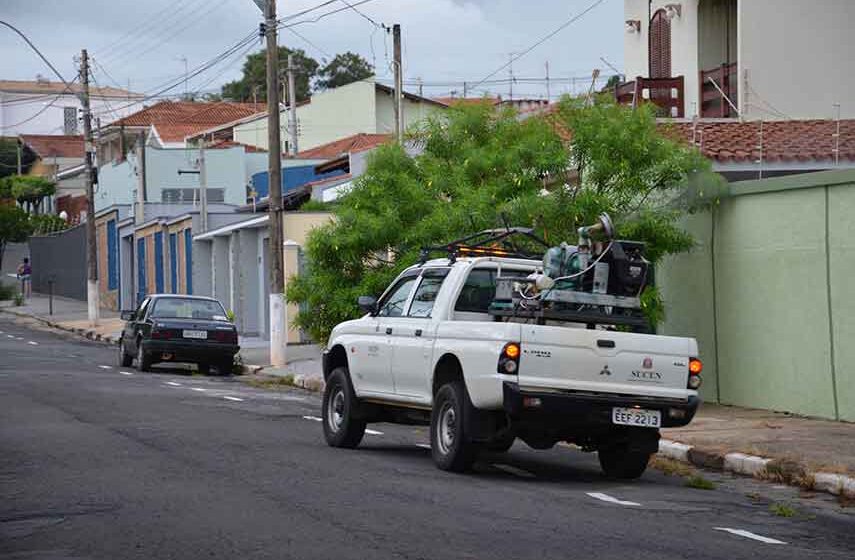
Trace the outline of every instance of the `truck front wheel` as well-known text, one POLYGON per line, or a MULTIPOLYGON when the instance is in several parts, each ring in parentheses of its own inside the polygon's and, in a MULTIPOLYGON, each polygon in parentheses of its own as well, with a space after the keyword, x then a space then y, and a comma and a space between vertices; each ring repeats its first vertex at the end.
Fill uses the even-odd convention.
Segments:
POLYGON ((627 445, 617 445, 606 448, 601 448, 598 452, 598 456, 601 467, 604 472, 608 477, 618 479, 637 479, 643 474, 647 467, 651 454, 643 451, 629 449, 627 445))
POLYGON ((322 406, 323 428, 326 441, 331 447, 352 448, 357 447, 363 438, 366 427, 366 422, 354 417, 358 405, 354 391, 350 383, 348 371, 345 367, 337 367, 330 375, 326 382, 323 398, 322 406))
POLYGON ((431 447, 433 460, 440 469, 455 472, 464 472, 470 469, 476 458, 478 449, 475 443, 471 439, 466 429, 466 417, 470 406, 465 386, 461 381, 452 381, 440 387, 435 396, 431 417, 431 447))

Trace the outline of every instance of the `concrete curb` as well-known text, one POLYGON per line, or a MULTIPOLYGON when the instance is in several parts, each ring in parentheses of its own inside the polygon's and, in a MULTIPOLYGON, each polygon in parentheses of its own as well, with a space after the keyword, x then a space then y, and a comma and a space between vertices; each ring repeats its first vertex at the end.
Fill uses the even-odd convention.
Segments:
POLYGON ((762 479, 785 472, 792 473, 784 481, 793 484, 797 478, 800 486, 815 490, 848 497, 855 497, 855 477, 825 472, 812 472, 804 465, 790 461, 779 460, 734 452, 724 454, 699 448, 671 440, 661 439, 659 443, 659 455, 678 461, 691 464, 698 467, 729 472, 762 479))
POLYGON ((92 330, 80 328, 74 328, 66 327, 54 321, 35 315, 23 312, 16 311, 7 307, 1 307, 0 311, 14 315, 18 317, 32 319, 38 321, 51 328, 65 332, 76 334, 94 342, 100 342, 109 345, 117 344, 118 339, 112 336, 102 335, 92 330))

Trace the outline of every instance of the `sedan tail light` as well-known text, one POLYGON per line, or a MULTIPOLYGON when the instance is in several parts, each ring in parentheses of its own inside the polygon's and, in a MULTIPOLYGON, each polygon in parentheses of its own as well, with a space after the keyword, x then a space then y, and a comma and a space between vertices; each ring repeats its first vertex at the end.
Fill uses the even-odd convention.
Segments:
POLYGON ((180 338, 180 331, 173 329, 154 329, 151 333, 151 339, 165 340, 175 338, 180 338))
POLYGON ((237 344, 237 335, 236 331, 217 330, 212 333, 213 335, 212 337, 215 341, 224 343, 237 344))

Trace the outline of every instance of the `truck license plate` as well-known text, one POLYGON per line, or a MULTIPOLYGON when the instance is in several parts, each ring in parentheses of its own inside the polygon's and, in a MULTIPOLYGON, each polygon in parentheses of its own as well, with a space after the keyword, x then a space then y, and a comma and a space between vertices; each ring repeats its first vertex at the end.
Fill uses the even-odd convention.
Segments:
POLYGON ((203 330, 183 330, 183 338, 200 339, 207 339, 207 331, 203 330))
POLYGON ((612 420, 614 424, 657 428, 661 426, 661 412, 654 410, 614 407, 612 410, 612 420))

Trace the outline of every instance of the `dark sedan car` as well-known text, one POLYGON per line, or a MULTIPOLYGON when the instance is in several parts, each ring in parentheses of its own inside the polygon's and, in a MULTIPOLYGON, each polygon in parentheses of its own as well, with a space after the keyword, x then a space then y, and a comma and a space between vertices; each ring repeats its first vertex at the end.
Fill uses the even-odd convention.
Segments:
POLYGON ((235 354, 239 351, 237 332, 234 324, 229 320, 221 303, 213 298, 181 295, 152 295, 146 297, 135 311, 122 311, 122 319, 126 321, 119 343, 119 363, 126 367, 131 365, 135 357, 139 371, 148 371, 153 363, 166 362, 195 363, 202 373, 208 373, 213 364, 222 375, 231 372, 235 354))

